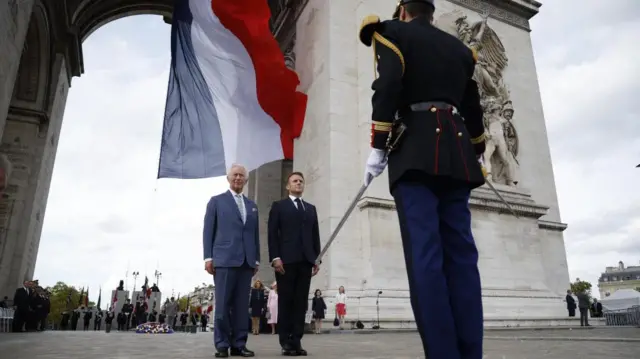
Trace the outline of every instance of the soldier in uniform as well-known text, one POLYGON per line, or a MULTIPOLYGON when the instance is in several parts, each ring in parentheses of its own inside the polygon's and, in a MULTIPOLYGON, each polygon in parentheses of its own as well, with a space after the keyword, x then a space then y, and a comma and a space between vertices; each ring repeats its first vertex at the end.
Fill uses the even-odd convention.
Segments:
POLYGON ((484 177, 480 160, 485 148, 484 139, 483 115, 477 85, 472 78, 477 57, 474 52, 459 40, 432 25, 435 6, 433 0, 400 0, 396 20, 382 21, 376 16, 366 17, 359 32, 360 40, 367 46, 372 46, 377 64, 377 78, 373 83, 371 141, 372 150, 366 164, 365 184, 382 173, 388 164, 390 191, 395 201, 400 224, 413 311, 426 354, 429 359, 482 359, 483 315, 477 250, 471 231, 471 215, 468 202, 471 190, 484 184, 484 177), (407 127, 387 157, 388 145, 396 140, 397 122, 407 127))

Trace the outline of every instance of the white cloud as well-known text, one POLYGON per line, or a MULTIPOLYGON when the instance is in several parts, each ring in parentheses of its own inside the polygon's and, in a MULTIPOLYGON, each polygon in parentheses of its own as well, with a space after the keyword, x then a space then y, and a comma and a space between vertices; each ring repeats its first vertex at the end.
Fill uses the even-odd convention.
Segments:
MULTIPOLYGON (((157 165, 169 60, 169 29, 159 17, 137 17, 120 20, 97 31, 84 44, 86 75, 74 79, 68 102, 35 274, 45 285, 60 280, 79 286, 91 286, 92 299, 96 299, 99 284, 106 291, 113 289, 128 270, 140 270, 139 287, 146 272, 151 278, 158 262, 163 275, 160 285, 164 291, 186 292, 195 285, 211 280, 202 270, 200 237, 203 213, 208 197, 227 188, 224 179, 189 181, 156 180, 157 165)), ((546 3, 532 22, 534 47, 551 146, 562 217, 569 225, 565 235, 571 278, 587 279, 595 285, 600 272, 621 260, 636 264, 640 259, 640 247, 632 241, 640 236, 639 193, 640 170, 633 167, 640 162, 639 111, 636 102, 640 81, 640 49, 634 42, 640 30, 640 5, 636 0, 598 1, 565 0, 546 3)))
POLYGON ((637 94, 640 89, 640 49, 635 45, 640 28, 640 4, 631 0, 608 2, 575 0, 544 4, 541 12, 532 23, 532 33, 549 136, 562 218, 570 227, 564 232, 571 279, 579 278, 590 281, 597 288, 597 279, 606 266, 616 265, 621 260, 630 265, 637 265, 640 260, 640 206, 640 193, 637 186, 640 181, 640 170, 634 168, 640 161, 640 111, 637 106, 637 94))

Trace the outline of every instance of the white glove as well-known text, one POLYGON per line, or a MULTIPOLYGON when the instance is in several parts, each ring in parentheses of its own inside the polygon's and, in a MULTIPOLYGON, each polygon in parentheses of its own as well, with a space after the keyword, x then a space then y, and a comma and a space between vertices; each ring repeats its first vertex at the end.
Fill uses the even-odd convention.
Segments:
POLYGON ((366 163, 365 169, 364 180, 364 184, 368 186, 373 179, 381 174, 384 170, 387 164, 387 159, 386 154, 384 150, 377 149, 373 149, 366 163))

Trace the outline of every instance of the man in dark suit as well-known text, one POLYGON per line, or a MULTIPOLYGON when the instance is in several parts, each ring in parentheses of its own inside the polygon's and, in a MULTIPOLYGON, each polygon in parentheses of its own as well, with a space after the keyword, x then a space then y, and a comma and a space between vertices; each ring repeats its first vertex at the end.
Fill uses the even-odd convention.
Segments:
POLYGON ((572 295, 570 290, 567 290, 567 292, 565 300, 567 304, 567 308, 569 317, 575 317, 576 302, 572 295))
POLYGON ((288 176, 286 188, 289 192, 289 196, 272 204, 268 221, 268 239, 269 255, 275 272, 278 285, 278 333, 283 355, 289 356, 308 355, 301 345, 305 322, 305 317, 308 306, 308 299, 311 277, 319 272, 315 262, 320 252, 320 242, 318 220, 315 206, 301 199, 304 188, 304 178, 302 173, 294 172, 288 176))
POLYGON ((249 293, 252 278, 258 270, 260 258, 259 241, 258 210, 255 203, 241 194, 247 179, 246 169, 239 165, 233 165, 227 176, 231 188, 222 194, 212 197, 208 204, 204 221, 203 242, 205 270, 214 277, 215 287, 214 343, 217 351, 215 357, 229 357, 229 349, 232 356, 252 357, 255 353, 245 348, 248 336, 249 309, 249 293))
POLYGON ((33 285, 28 281, 24 281, 23 287, 16 289, 13 300, 13 304, 15 309, 13 324, 13 332, 21 332, 25 330, 25 326, 29 317, 30 309, 30 298, 33 285))
POLYGON ((591 317, 595 318, 599 318, 603 316, 603 312, 602 305, 595 297, 591 306, 591 313, 592 313, 591 317))

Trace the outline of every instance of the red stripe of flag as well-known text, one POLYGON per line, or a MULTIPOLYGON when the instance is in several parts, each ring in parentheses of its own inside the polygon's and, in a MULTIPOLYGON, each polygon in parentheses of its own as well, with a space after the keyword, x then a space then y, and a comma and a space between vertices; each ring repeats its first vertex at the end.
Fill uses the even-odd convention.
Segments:
POLYGON ((301 135, 306 110, 307 98, 305 94, 296 91, 299 81, 297 74, 286 67, 283 55, 276 40, 271 32, 269 25, 271 14, 267 1, 261 0, 239 0, 227 1, 211 0, 213 11, 223 25, 235 35, 243 44, 252 60, 256 75, 257 97, 262 109, 274 119, 281 129, 281 138, 285 159, 293 159, 293 140, 301 135))

